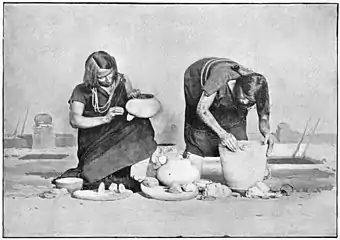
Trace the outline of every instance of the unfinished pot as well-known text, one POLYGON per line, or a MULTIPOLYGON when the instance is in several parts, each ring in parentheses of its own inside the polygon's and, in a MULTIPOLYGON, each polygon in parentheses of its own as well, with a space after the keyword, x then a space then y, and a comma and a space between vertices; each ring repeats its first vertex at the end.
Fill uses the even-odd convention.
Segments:
POLYGON ((129 114, 128 116, 128 120, 131 120, 135 117, 144 118, 150 118, 157 114, 160 110, 161 106, 160 102, 156 99, 154 95, 150 94, 141 94, 136 98, 130 99, 126 104, 126 109, 129 114))
POLYGON ((190 161, 186 159, 180 158, 177 160, 173 159, 169 160, 157 170, 157 179, 163 184, 167 186, 171 186, 175 183, 180 184, 184 184, 191 183, 199 179, 200 178, 200 174, 198 170, 194 167, 192 166, 190 161))
POLYGON ((158 169, 168 161, 170 161, 173 159, 177 160, 181 157, 179 153, 176 145, 172 143, 164 143, 162 144, 158 144, 156 149, 154 153, 152 155, 148 164, 146 176, 151 177, 155 177, 156 179, 157 171, 158 169))
POLYGON ((237 191, 245 191, 254 184, 259 181, 262 181, 265 175, 267 160, 266 154, 267 146, 262 144, 261 142, 251 141, 239 141, 239 145, 244 147, 244 151, 230 152, 226 147, 219 145, 219 150, 223 175, 225 182, 232 190, 237 191))

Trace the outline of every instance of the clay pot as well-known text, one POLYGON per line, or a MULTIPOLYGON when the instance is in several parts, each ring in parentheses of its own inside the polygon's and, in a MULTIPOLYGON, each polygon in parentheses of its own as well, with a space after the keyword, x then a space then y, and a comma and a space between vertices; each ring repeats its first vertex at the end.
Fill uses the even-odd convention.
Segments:
POLYGON ((179 152, 176 145, 171 143, 166 144, 159 144, 156 150, 153 154, 151 158, 151 163, 152 167, 155 171, 155 176, 163 185, 170 186, 175 183, 182 184, 190 183, 194 181, 199 179, 200 175, 197 169, 191 165, 190 161, 186 159, 183 159, 182 155, 179 152))
POLYGON ((152 154, 151 159, 147 168, 147 176, 150 177, 155 177, 156 179, 157 171, 158 169, 168 161, 174 160, 178 160, 180 157, 176 144, 170 143, 161 143, 163 144, 158 144, 156 149, 154 153, 152 154))
POLYGON ((230 152, 226 147, 219 145, 219 150, 222 169, 223 176, 226 184, 233 190, 240 191, 244 191, 246 190, 258 181, 262 181, 265 175, 267 160, 266 153, 267 145, 262 145, 262 142, 257 142, 239 141, 240 145, 245 147, 244 151, 230 152))
POLYGON ((150 118, 157 114, 160 110, 161 109, 161 105, 159 101, 151 94, 142 94, 136 98, 130 99, 126 104, 126 109, 130 116, 142 118, 150 118))
POLYGON ((157 170, 157 179, 163 184, 167 186, 171 186, 175 183, 180 184, 187 184, 197 180, 200 178, 200 174, 198 170, 194 167, 192 166, 190 161, 186 159, 180 158, 177 160, 173 159, 169 161, 169 160, 157 170))
POLYGON ((83 186, 83 179, 79 178, 75 178, 72 177, 68 178, 63 178, 56 180, 56 184, 57 188, 66 188, 69 193, 73 193, 74 191, 81 190, 83 186))
POLYGON ((35 126, 46 125, 51 125, 52 123, 52 117, 48 114, 42 113, 38 113, 40 114, 35 115, 34 120, 35 126))

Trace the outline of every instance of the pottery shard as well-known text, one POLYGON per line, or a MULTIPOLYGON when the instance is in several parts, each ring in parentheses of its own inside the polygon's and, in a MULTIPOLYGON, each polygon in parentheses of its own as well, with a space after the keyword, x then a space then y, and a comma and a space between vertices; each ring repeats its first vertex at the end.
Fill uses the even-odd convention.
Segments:
POLYGON ((115 192, 119 191, 118 190, 118 185, 116 183, 112 183, 109 187, 109 190, 115 192))
POLYGON ((123 184, 119 184, 118 187, 118 191, 119 193, 123 193, 126 192, 126 189, 124 185, 123 184))
POLYGON ((186 192, 194 192, 197 188, 197 186, 195 184, 191 183, 187 184, 183 184, 182 187, 183 191, 186 192))
POLYGON ((102 182, 101 182, 98 188, 98 192, 97 190, 98 194, 102 194, 105 193, 105 184, 102 182))
POLYGON ((219 183, 212 183, 214 184, 209 184, 207 187, 207 195, 210 196, 217 198, 224 198, 229 197, 232 193, 232 192, 228 186, 223 185, 219 183))
POLYGON ((183 191, 180 185, 175 183, 176 184, 174 184, 169 188, 168 192, 175 194, 179 194, 184 192, 183 191))
POLYGON ((144 179, 142 183, 144 186, 152 188, 158 186, 159 186, 159 181, 155 178, 152 177, 148 177, 144 179))

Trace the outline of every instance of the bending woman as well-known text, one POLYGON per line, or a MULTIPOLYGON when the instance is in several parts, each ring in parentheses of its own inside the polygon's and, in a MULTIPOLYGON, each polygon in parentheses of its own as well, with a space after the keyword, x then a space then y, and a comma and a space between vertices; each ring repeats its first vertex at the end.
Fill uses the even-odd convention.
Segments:
POLYGON ((274 139, 270 132, 270 126, 269 122, 270 112, 269 90, 266 78, 260 74, 252 71, 229 59, 223 58, 210 57, 201 59, 190 65, 186 70, 184 76, 184 90, 186 107, 185 110, 185 128, 184 135, 186 146, 185 154, 201 171, 203 162, 203 157, 219 157, 218 146, 220 143, 231 151, 236 151, 240 150, 237 140, 248 140, 247 131, 247 117, 249 110, 255 107, 257 111, 259 130, 263 137, 263 141, 267 146, 267 155, 271 154, 274 143, 274 139))
POLYGON ((137 180, 131 176, 131 166, 145 159, 148 159, 157 148, 157 144, 154 139, 154 130, 149 119, 134 118, 132 121, 127 121, 127 112, 124 106, 130 98, 136 97, 140 94, 139 90, 134 90, 130 82, 123 74, 118 72, 117 65, 114 57, 103 51, 99 51, 91 54, 87 59, 85 63, 85 71, 83 82, 75 87, 69 100, 70 112, 69 118, 71 126, 78 129, 78 149, 77 154, 79 161, 77 168, 70 169, 60 176, 52 181, 54 184, 56 179, 67 177, 79 177, 84 179, 84 189, 94 189, 98 187, 101 182, 105 182, 106 189, 112 183, 123 183, 125 187, 134 191, 139 191, 139 185, 137 180))

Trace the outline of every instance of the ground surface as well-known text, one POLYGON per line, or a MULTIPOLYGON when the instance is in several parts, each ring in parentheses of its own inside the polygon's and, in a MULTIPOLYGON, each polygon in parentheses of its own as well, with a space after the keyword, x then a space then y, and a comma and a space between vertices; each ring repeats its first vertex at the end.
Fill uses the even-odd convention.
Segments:
MULTIPOLYGON (((268 200, 261 199, 229 198, 224 200, 206 201, 193 200, 178 202, 165 202, 145 198, 139 194, 135 194, 126 199, 113 202, 93 202, 74 199, 67 195, 52 199, 42 199, 37 194, 52 188, 50 182, 53 177, 67 169, 76 165, 75 149, 64 149, 57 149, 55 153, 68 153, 69 157, 59 160, 19 160, 19 157, 29 153, 29 150, 17 150, 13 149, 5 151, 4 168, 5 187, 4 208, 4 235, 10 237, 93 236, 157 237, 192 236, 200 237, 211 236, 315 236, 336 236, 336 190, 324 190, 318 193, 321 189, 330 189, 329 185, 335 185, 334 175, 325 173, 315 172, 308 176, 299 172, 285 171, 274 171, 272 180, 267 181, 268 185, 277 186, 282 182, 289 181, 302 191, 295 193, 291 196, 268 200), (304 185, 312 190, 308 193, 302 189, 304 185)), ((335 165, 335 146, 319 146, 310 147, 309 154, 314 154, 316 158, 326 158, 328 166, 334 171, 335 165)))

